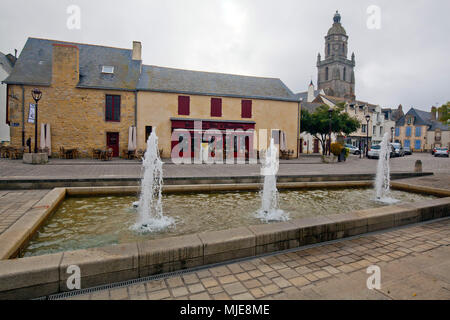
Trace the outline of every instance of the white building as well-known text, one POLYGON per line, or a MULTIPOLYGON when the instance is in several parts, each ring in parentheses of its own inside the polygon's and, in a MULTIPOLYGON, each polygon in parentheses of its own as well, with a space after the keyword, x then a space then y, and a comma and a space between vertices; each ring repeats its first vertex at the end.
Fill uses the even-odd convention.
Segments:
POLYGON ((5 122, 7 121, 6 116, 6 110, 5 106, 7 105, 7 85, 2 83, 3 80, 5 80, 12 70, 13 65, 13 61, 16 59, 11 55, 7 56, 0 52, 0 112, 0 142, 10 141, 10 132, 9 125, 5 122))

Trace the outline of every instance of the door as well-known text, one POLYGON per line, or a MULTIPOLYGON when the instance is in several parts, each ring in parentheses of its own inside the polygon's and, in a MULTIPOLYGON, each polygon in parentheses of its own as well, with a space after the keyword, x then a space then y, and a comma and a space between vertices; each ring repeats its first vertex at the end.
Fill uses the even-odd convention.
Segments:
POLYGON ((302 154, 303 152, 303 146, 304 140, 302 139, 300 139, 299 153, 302 154))
POLYGON ((119 133, 117 132, 107 132, 107 146, 108 148, 112 148, 113 152, 113 157, 118 157, 119 155, 119 133))
POLYGON ((319 153, 319 143, 318 139, 314 139, 314 142, 313 153, 319 153))

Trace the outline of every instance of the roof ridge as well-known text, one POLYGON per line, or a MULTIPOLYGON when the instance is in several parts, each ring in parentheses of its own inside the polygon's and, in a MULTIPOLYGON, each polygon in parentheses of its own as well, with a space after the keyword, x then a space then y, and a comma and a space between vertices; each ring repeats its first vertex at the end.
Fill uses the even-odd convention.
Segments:
POLYGON ((168 67, 153 65, 149 65, 143 64, 143 67, 153 67, 169 69, 181 71, 186 71, 203 73, 214 74, 230 75, 235 76, 253 78, 268 79, 275 80, 279 80, 282 82, 281 78, 269 77, 255 76, 239 74, 229 73, 220 72, 206 71, 188 69, 184 69, 178 68, 168 67))
POLYGON ((92 46, 106 48, 115 49, 132 51, 132 49, 126 48, 116 47, 103 45, 91 44, 87 43, 73 42, 61 40, 50 39, 33 37, 28 37, 28 39, 40 40, 45 41, 56 42, 69 44, 76 45, 92 46))

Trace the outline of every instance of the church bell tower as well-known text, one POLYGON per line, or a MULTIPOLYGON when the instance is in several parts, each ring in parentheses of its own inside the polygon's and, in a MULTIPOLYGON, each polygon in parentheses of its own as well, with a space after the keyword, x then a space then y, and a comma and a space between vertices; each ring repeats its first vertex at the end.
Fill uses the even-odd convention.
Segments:
POLYGON ((318 75, 318 88, 319 90, 323 89, 326 95, 349 99, 355 99, 355 77, 354 73, 355 61, 355 56, 352 52, 351 60, 347 59, 348 53, 348 37, 345 30, 341 24, 341 16, 337 11, 333 18, 334 23, 325 37, 325 55, 323 61, 319 52, 317 61, 318 75))

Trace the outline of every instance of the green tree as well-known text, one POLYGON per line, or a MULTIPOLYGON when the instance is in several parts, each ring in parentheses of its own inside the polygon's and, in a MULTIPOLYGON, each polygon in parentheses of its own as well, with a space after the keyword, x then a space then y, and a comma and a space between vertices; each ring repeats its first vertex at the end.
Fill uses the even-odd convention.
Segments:
MULTIPOLYGON (((330 136, 330 108, 326 105, 321 105, 312 113, 310 113, 306 110, 302 110, 301 115, 301 128, 302 132, 306 132, 318 139, 322 146, 322 151, 325 156, 326 150, 326 143, 330 136)), ((344 103, 340 103, 336 107, 332 109, 331 116, 331 133, 348 135, 357 130, 361 126, 358 120, 350 116, 348 113, 344 112, 344 103)))
POLYGON ((450 120, 449 116, 450 102, 445 103, 447 104, 443 104, 439 109, 438 107, 439 121, 440 121, 445 124, 449 124, 450 120))

